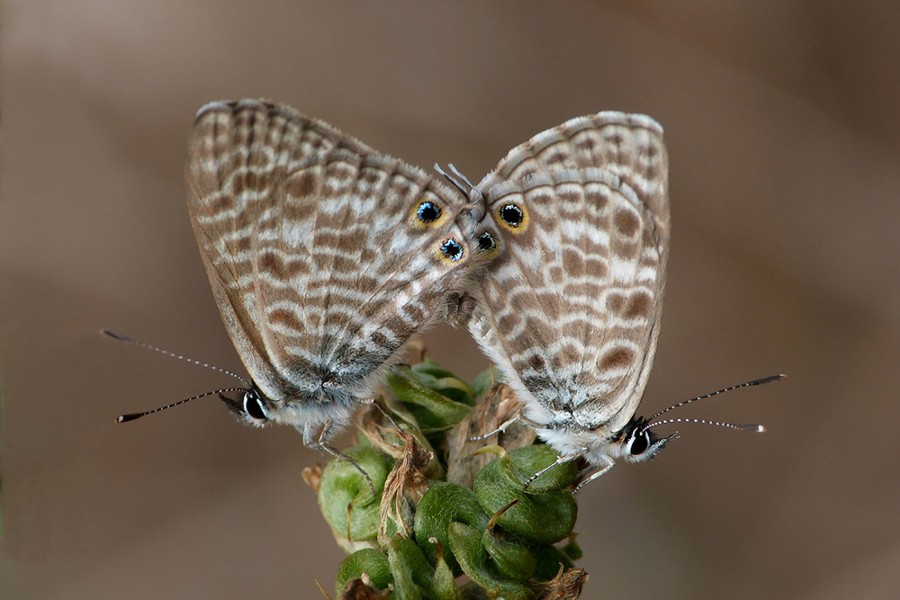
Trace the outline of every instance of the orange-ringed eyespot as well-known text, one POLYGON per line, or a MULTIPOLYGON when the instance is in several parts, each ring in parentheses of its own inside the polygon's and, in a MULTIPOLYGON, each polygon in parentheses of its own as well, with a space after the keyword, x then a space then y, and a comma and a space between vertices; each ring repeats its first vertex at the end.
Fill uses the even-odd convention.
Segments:
POLYGON ((424 223, 430 223, 440 218, 442 211, 439 206, 430 201, 423 201, 419 206, 417 210, 417 218, 424 223))
POLYGON ((452 238, 449 238, 440 245, 441 252, 450 260, 455 262, 462 258, 464 252, 462 245, 452 238))
POLYGON ((479 251, 484 252, 488 252, 496 248, 496 241, 494 237, 491 232, 485 231, 478 236, 477 241, 479 251))
POLYGON ((502 220, 511 227, 515 228, 522 224, 524 220, 524 214, 521 208, 515 204, 507 204, 500 209, 499 214, 502 220))

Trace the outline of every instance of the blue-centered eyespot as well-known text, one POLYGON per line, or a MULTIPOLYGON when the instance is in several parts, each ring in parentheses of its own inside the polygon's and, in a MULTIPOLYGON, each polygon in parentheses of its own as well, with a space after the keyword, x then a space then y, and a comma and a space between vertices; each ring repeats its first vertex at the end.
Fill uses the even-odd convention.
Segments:
POLYGON ((440 218, 442 211, 439 206, 430 201, 423 201, 418 207, 416 214, 420 221, 427 224, 435 221, 440 218))
POLYGON ((449 238, 440 245, 440 251, 451 261, 455 262, 461 259, 464 253, 462 245, 453 238, 449 238))
POLYGON ((525 219, 525 215, 522 209, 518 205, 510 203, 502 207, 499 212, 500 218, 508 225, 513 228, 519 227, 525 219))

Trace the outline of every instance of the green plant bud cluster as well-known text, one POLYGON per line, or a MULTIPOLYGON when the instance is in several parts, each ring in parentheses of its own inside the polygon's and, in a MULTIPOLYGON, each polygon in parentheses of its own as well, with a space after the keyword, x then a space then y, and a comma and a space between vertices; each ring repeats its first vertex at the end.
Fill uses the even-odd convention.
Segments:
POLYGON ((558 464, 524 487, 533 474, 555 463, 557 456, 551 448, 535 442, 534 433, 517 422, 502 434, 486 435, 517 414, 520 406, 505 386, 496 384, 497 372, 489 370, 468 384, 432 362, 426 361, 416 365, 397 367, 388 375, 384 409, 371 409, 361 418, 358 445, 344 452, 360 467, 338 458, 327 465, 315 482, 320 508, 339 545, 349 553, 337 572, 336 591, 338 598, 378 598, 431 600, 577 598, 587 575, 571 562, 581 556, 572 534, 578 510, 571 490, 579 474, 575 463, 558 464))

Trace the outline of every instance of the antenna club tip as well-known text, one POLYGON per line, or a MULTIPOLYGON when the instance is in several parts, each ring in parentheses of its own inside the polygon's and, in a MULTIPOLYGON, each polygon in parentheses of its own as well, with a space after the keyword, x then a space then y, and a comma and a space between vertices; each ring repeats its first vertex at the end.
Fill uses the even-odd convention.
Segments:
POLYGON ((123 423, 127 422, 132 421, 139 418, 144 415, 141 413, 133 413, 131 414, 127 414, 116 417, 115 422, 118 423, 123 423))
POLYGON ((757 425, 755 431, 758 433, 764 433, 767 431, 766 430, 765 426, 761 425, 757 425))
POLYGON ((765 377, 748 382, 747 386, 753 386, 765 384, 775 382, 781 381, 788 378, 786 374, 777 374, 765 377))
POLYGON ((117 333, 105 328, 101 328, 100 333, 107 336, 120 341, 127 341, 125 342, 133 341, 128 337, 117 333))

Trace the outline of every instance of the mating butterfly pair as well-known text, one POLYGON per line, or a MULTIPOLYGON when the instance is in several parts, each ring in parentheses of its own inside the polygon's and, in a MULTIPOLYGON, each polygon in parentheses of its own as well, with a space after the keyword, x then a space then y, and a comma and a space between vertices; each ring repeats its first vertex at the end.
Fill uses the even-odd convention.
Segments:
POLYGON ((213 292, 230 336, 252 379, 230 407, 243 421, 258 425, 271 421, 296 426, 307 445, 339 454, 327 443, 332 434, 344 427, 415 333, 448 316, 467 321, 472 336, 503 373, 524 405, 524 418, 564 461, 582 457, 602 474, 619 457, 637 461, 654 455, 670 438, 657 438, 648 427, 654 424, 634 416, 647 382, 658 338, 669 238, 667 159, 660 126, 647 116, 608 112, 569 120, 513 149, 477 186, 456 173, 439 178, 377 151, 321 121, 305 117, 285 106, 252 100, 209 103, 199 111, 191 137, 186 171, 189 213, 213 292))

